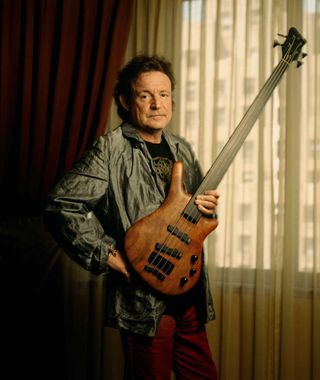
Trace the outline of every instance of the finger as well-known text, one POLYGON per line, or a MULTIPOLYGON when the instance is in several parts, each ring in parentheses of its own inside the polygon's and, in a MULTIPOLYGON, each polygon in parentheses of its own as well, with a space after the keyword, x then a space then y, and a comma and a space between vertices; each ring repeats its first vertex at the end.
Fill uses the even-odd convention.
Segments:
POLYGON ((199 206, 201 205, 203 207, 209 210, 210 210, 214 211, 217 207, 218 206, 218 202, 217 201, 213 201, 210 199, 197 199, 195 202, 196 205, 199 206))
POLYGON ((118 253, 114 253, 116 254, 110 254, 108 258, 107 264, 112 268, 122 273, 123 273, 127 270, 126 268, 126 264, 123 259, 121 255, 118 253))
POLYGON ((214 209, 213 210, 211 209, 207 209, 200 205, 198 208, 199 208, 199 212, 200 211, 207 217, 209 217, 213 219, 218 219, 218 215, 214 209))
POLYGON ((207 190, 203 193, 206 195, 211 195, 218 199, 220 197, 220 193, 216 190, 207 190))
POLYGON ((132 282, 131 281, 131 276, 129 272, 127 271, 129 270, 125 270, 123 273, 128 283, 132 282))
POLYGON ((215 209, 213 208, 207 208, 201 204, 197 204, 199 205, 197 206, 199 210, 200 211, 206 215, 213 215, 215 212, 214 213, 215 209))
POLYGON ((196 204, 204 204, 204 202, 209 202, 215 205, 216 207, 218 204, 218 198, 213 195, 209 194, 205 195, 205 194, 201 195, 198 195, 195 200, 196 202, 196 204))
POLYGON ((211 210, 215 210, 217 206, 217 203, 215 203, 211 201, 203 200, 198 200, 200 201, 194 203, 199 206, 200 205, 206 208, 207 209, 211 210))

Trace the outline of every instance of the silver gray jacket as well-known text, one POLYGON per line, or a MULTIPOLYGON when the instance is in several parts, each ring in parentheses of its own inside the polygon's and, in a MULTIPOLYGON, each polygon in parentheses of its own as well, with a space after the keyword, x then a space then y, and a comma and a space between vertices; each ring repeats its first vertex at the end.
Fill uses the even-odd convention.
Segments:
MULTIPOLYGON (((114 247, 122 250, 125 232, 137 220, 151 213, 161 205, 166 196, 163 182, 157 174, 146 145, 132 125, 126 123, 96 140, 91 149, 87 150, 82 159, 70 170, 66 172, 49 194, 44 216, 50 231, 67 253, 84 268, 96 274, 106 273, 106 323, 111 326, 122 328, 144 335, 153 336, 161 316, 165 311, 168 299, 150 288, 138 276, 133 274, 131 284, 128 285, 123 276, 112 270, 108 270, 107 262, 109 248, 114 247)), ((202 173, 190 145, 183 139, 164 129, 163 135, 167 142, 175 160, 181 160, 184 164, 184 185, 187 192, 194 193, 202 180, 202 173)), ((199 313, 203 324, 214 318, 214 311, 205 267, 203 267, 201 281, 202 300, 199 313)))

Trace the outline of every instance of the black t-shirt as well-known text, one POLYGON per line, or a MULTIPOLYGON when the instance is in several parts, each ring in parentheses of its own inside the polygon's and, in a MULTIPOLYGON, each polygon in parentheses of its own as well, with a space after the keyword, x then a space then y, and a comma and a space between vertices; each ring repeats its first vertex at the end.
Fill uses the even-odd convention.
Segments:
POLYGON ((148 148, 150 154, 153 160, 153 163, 157 173, 161 179, 165 184, 166 193, 167 193, 170 185, 171 179, 171 172, 174 160, 173 156, 165 139, 162 139, 160 143, 153 143, 145 141, 148 148))

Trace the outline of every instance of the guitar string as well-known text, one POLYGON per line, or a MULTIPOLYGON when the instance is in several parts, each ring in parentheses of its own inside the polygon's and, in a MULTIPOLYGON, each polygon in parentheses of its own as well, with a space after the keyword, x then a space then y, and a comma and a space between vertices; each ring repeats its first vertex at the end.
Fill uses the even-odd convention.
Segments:
MULTIPOLYGON (((188 234, 193 227, 192 222, 193 220, 197 219, 200 212, 193 203, 189 203, 194 199, 195 196, 193 196, 184 209, 173 226, 174 229, 181 231, 188 234), (189 208, 193 209, 190 213, 185 213, 185 210, 189 208), (187 215, 186 218, 183 214, 187 215), (182 223, 179 222, 182 220, 182 223)), ((155 268, 163 269, 167 262, 167 260, 160 254, 165 252, 165 245, 171 248, 175 248, 177 247, 176 243, 178 239, 174 238, 174 244, 172 245, 169 244, 170 239, 173 238, 174 234, 172 231, 167 236, 164 242, 158 251, 154 258, 150 263, 152 265, 160 257, 160 259, 155 268)), ((252 117, 248 111, 254 109, 251 106, 245 115, 239 125, 240 126, 241 122, 244 126, 251 118, 251 121, 256 118, 256 110, 252 113, 252 117)), ((208 180, 207 174, 204 179, 200 185, 198 191, 199 193, 202 186, 204 189, 208 188, 207 183, 211 180, 208 180)), ((264 97, 268 99, 273 90, 273 86, 268 86, 270 87, 267 92, 267 96, 264 97)), ((276 77, 275 72, 280 66, 279 64, 270 78, 276 77)), ((263 87, 257 97, 257 100, 259 96, 263 91, 263 87)), ((225 171, 222 164, 220 170, 225 171)), ((269 85, 270 81, 267 81, 265 86, 269 85)), ((279 78, 284 74, 280 73, 279 78)), ((229 151, 233 150, 232 146, 229 151)), ((247 132, 245 129, 245 134, 247 132)))
MULTIPOLYGON (((277 84, 288 66, 288 62, 284 59, 280 62, 279 69, 280 73, 276 72, 276 75, 272 76, 273 81, 265 83, 270 86, 269 87, 268 91, 265 96, 261 97, 262 98, 258 100, 264 105, 272 93, 277 84)), ((257 108, 253 114, 249 115, 248 110, 245 116, 239 124, 244 124, 249 120, 254 123, 256 120, 260 112, 261 111, 257 112, 257 108)), ((243 140, 246 138, 247 134, 251 130, 252 127, 250 127, 249 131, 246 128, 242 134, 238 133, 239 134, 238 138, 230 142, 234 142, 234 146, 238 144, 238 139, 243 140)), ((215 176, 219 178, 222 177, 222 172, 224 175, 225 169, 229 166, 221 164, 219 169, 219 164, 217 172, 220 174, 215 176)), ((203 187, 202 192, 207 188, 207 183, 211 180, 206 178, 201 184, 199 188, 203 187)), ((232 146, 227 153, 228 156, 230 156, 230 151, 235 150, 232 146)), ((225 148, 228 149, 228 144, 226 144, 225 148)), ((275 71, 278 69, 276 67, 275 71)), ((238 130, 241 132, 243 130, 238 130)), ((197 192, 200 193, 200 191, 197 192)))
MULTIPOLYGON (((268 89, 265 96, 260 96, 259 101, 264 105, 273 91, 275 86, 279 81, 278 77, 280 78, 283 74, 286 69, 286 67, 279 66, 279 74, 277 71, 274 77, 275 79, 272 78, 271 84, 268 89)), ((241 123, 250 125, 252 123, 253 125, 257 118, 257 115, 261 112, 257 112, 256 108, 252 114, 247 113, 246 119, 245 117, 241 123)), ((203 192, 210 187, 206 184, 211 182, 210 175, 208 178, 207 175, 199 188, 203 187, 203 192)), ((201 213, 198 209, 196 209, 192 203, 192 205, 194 208, 194 212, 191 212, 190 219, 193 220, 198 218, 201 213)), ((221 172, 225 173, 225 170, 228 165, 221 165, 220 170, 221 172)), ((247 129, 240 136, 240 140, 243 140, 247 134, 247 129)), ((228 155, 229 155, 231 150, 232 151, 236 149, 232 146, 229 150, 228 155)), ((191 204, 189 203, 185 208, 190 208, 191 204)), ((232 140, 238 143, 238 138, 237 140, 232 140)), ((250 131, 251 129, 253 127, 250 127, 250 131)))
MULTIPOLYGON (((237 127, 234 132, 236 132, 244 141, 257 119, 262 109, 268 100, 286 70, 293 59, 294 55, 293 53, 290 59, 290 53, 287 53, 282 59, 260 91, 253 103, 249 108, 237 127), (253 108, 253 104, 261 102, 259 107, 253 108), (262 94, 267 86, 268 88, 266 94, 262 94), (289 60, 284 58, 289 55, 289 60), (241 125, 244 125, 242 133, 241 125)), ((175 249, 178 242, 173 233, 175 230, 184 231, 183 233, 187 234, 195 227, 193 221, 198 219, 202 214, 193 203, 196 195, 193 195, 173 226, 173 231, 169 233, 150 264, 151 266, 160 255, 160 260, 153 270, 163 269, 168 260, 163 257, 160 253, 165 253, 165 248, 168 247, 175 249), (190 215, 185 212, 189 208, 194 208, 190 215), (170 240, 174 239, 173 245, 170 245, 170 240), (163 262, 162 266, 160 267, 162 260, 163 262), (182 220, 181 227, 180 224, 181 219, 182 220)), ((197 192, 200 193, 200 188, 203 191, 208 188, 208 184, 211 180, 208 175, 206 175, 201 183, 197 192)), ((225 165, 221 164, 217 169, 219 174, 218 178, 222 177, 225 170, 229 165, 225 165)), ((235 139, 230 141, 231 148, 229 148, 229 152, 233 150, 237 153, 238 148, 234 146, 239 144, 232 144, 233 141, 239 142, 235 139)), ((225 149, 228 148, 226 143, 225 149)))
MULTIPOLYGON (((248 122, 250 119, 249 128, 249 132, 247 127, 241 135, 241 139, 244 141, 257 119, 262 109, 270 97, 280 80, 284 73, 288 68, 289 65, 294 59, 297 55, 297 51, 303 44, 299 43, 301 44, 297 45, 292 55, 288 51, 282 59, 280 63, 276 68, 266 83, 264 87, 268 87, 268 89, 264 95, 259 97, 258 101, 261 102, 259 110, 258 106, 250 116, 250 112, 247 113, 243 119, 244 122, 248 122), (250 122, 252 124, 250 127, 250 122)), ((191 221, 199 217, 199 213, 201 216, 201 212, 195 208, 195 214, 191 215, 191 221)), ((189 223, 187 231, 195 227, 189 223)), ((190 207, 190 201, 186 207, 183 211, 182 214, 184 214, 187 207, 190 207)), ((204 185, 210 181, 205 178, 204 185)), ((225 169, 229 166, 228 165, 223 169, 223 173, 225 173, 225 169)), ((259 94, 263 93, 263 87, 259 94)), ((204 190, 209 187, 204 186, 204 190)))
MULTIPOLYGON (((177 220, 173 225, 173 231, 168 234, 162 245, 150 263, 151 266, 154 262, 160 258, 159 262, 157 262, 153 271, 160 269, 163 270, 168 260, 161 255, 161 253, 165 253, 165 248, 169 247, 173 249, 177 247, 176 242, 180 243, 174 235, 174 230, 184 231, 187 235, 194 227, 192 221, 197 218, 200 212, 193 203, 190 202, 194 200, 195 196, 193 195, 177 220), (193 208, 194 210, 186 218, 183 214, 187 208, 193 208), (170 245, 170 240, 173 240, 173 245, 170 245), (182 221, 180 226, 181 219, 182 221)), ((264 99, 268 100, 274 89, 274 88, 279 81, 287 68, 288 64, 283 58, 278 66, 277 66, 267 82, 262 88, 254 102, 258 102, 264 99), (265 96, 261 95, 266 87, 269 87, 265 96), (278 75, 280 79, 276 79, 278 75), (276 84, 272 86, 272 82, 276 84), (279 70, 280 74, 277 74, 279 70)), ((244 124, 244 133, 237 127, 234 132, 242 136, 247 134, 248 124, 249 120, 253 121, 260 112, 256 112, 258 108, 255 109, 251 106, 246 113, 240 122, 239 126, 244 124), (250 110, 253 110, 251 117, 250 110)), ((210 182, 208 175, 206 175, 200 185, 198 191, 199 194, 202 187, 204 191, 207 187, 207 183, 210 182)), ((224 172, 224 165, 220 165, 220 169, 218 168, 218 172, 224 172)), ((230 143, 231 147, 228 152, 233 150, 232 142, 240 140, 233 139, 230 143)))
MULTIPOLYGON (((261 104, 260 103, 260 107, 266 103, 279 81, 288 67, 286 62, 284 60, 274 71, 275 75, 270 76, 271 81, 267 81, 268 89, 265 95, 260 96, 258 100, 261 104)), ((243 133, 241 129, 238 138, 231 141, 235 141, 234 145, 238 145, 238 141, 245 140, 256 120, 261 111, 256 108, 253 113, 247 112, 245 116, 239 124, 246 124, 250 126, 250 128, 245 128, 243 133)), ((203 188, 202 192, 209 188, 208 184, 211 181, 210 176, 206 176, 200 186, 199 189, 203 188)), ((225 169, 229 166, 227 165, 220 165, 220 170, 218 165, 218 172, 221 174, 217 176, 218 178, 222 177, 221 173, 225 173, 225 169)), ((196 210, 194 214, 192 214, 192 218, 197 218, 200 211, 196 210)), ((238 150, 238 148, 233 146, 234 147, 229 148, 229 152, 226 154, 230 155, 230 151, 238 150)), ((186 207, 190 207, 190 203, 186 207)))

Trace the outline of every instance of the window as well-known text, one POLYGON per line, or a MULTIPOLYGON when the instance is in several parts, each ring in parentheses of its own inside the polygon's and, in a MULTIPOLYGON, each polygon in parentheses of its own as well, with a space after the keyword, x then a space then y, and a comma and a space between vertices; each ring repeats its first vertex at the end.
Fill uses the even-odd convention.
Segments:
POLYGON ((199 52, 195 50, 191 50, 187 52, 186 53, 186 60, 188 68, 197 67, 198 61, 198 54, 199 52))
POLYGON ((239 218, 242 222, 243 221, 249 220, 251 216, 252 208, 250 203, 242 203, 241 205, 240 203, 239 218))
POLYGON ((197 87, 197 83, 194 81, 190 81, 190 79, 187 83, 187 101, 189 102, 193 102, 197 100, 197 94, 198 96, 197 87))
POLYGON ((256 93, 257 92, 256 85, 256 78, 248 77, 244 79, 244 93, 247 95, 251 95, 256 93))
MULTIPOLYGON (((246 53, 245 40, 236 34, 242 45, 235 49, 234 22, 234 3, 230 0, 222 2, 220 15, 216 20, 214 14, 214 2, 206 2, 206 12, 201 11, 202 1, 185 1, 184 8, 182 43, 182 58, 181 79, 185 89, 184 99, 181 103, 181 120, 185 120, 185 136, 192 144, 203 159, 210 160, 201 162, 203 167, 210 167, 215 158, 214 154, 218 154, 226 144, 236 126, 247 111, 251 102, 258 91, 258 85, 261 81, 259 67, 259 37, 258 32, 260 12, 259 7, 253 8, 252 13, 256 30, 252 31, 254 37, 250 38, 247 53, 247 68, 238 63, 243 59, 240 55, 246 53), (204 25, 211 25, 216 29, 215 22, 219 22, 219 43, 211 54, 208 49, 213 49, 213 38, 200 39, 204 25), (197 7, 197 11, 192 12, 193 7, 197 7), (204 41, 209 46, 201 46, 204 41), (201 17, 205 18, 201 26, 201 17), (215 63, 211 60, 215 57, 215 63), (208 115, 212 109, 212 115, 208 115), (235 51, 239 56, 235 56, 235 51)), ((258 152, 258 132, 249 135, 241 148, 241 153, 237 155, 231 171, 223 179, 219 187, 222 193, 227 194, 231 183, 236 184, 237 189, 232 191, 234 207, 240 207, 231 213, 235 220, 229 238, 233 240, 232 247, 226 247, 224 239, 217 237, 215 241, 217 255, 215 264, 236 268, 243 267, 254 268, 256 259, 255 252, 257 217, 258 209, 256 192, 258 152)), ((279 102, 274 101, 274 113, 278 114, 279 102)), ((223 213, 229 212, 221 206, 222 220, 227 219, 223 213)), ((270 263, 270 258, 266 258, 265 262, 270 263)), ((268 255, 271 250, 266 249, 268 255)), ((273 97, 278 97, 276 92, 273 97)), ((277 170, 274 175, 278 176, 277 170)))
MULTIPOLYGON (((270 40, 270 50, 266 48, 266 38, 274 32, 265 28, 264 17, 272 18, 272 14, 266 16, 267 8, 261 9, 263 2, 256 0, 250 1, 244 9, 240 3, 228 0, 219 3, 219 8, 214 1, 199 1, 185 1, 184 12, 181 51, 184 62, 181 63, 182 82, 186 84, 187 101, 180 104, 181 120, 185 120, 187 137, 191 139, 203 167, 209 168, 228 141, 238 123, 247 112, 252 102, 281 59, 281 47, 276 54, 270 40), (261 36, 262 29, 265 33, 261 36)), ((283 225, 288 205, 284 200, 290 190, 286 185, 289 181, 287 167, 287 141, 291 136, 286 135, 285 126, 288 121, 287 99, 293 94, 284 94, 284 88, 277 85, 252 129, 219 185, 222 194, 227 194, 228 206, 221 206, 219 213, 221 217, 220 228, 224 228, 225 236, 215 238, 216 265, 233 268, 245 267, 255 268, 257 246, 261 247, 264 257, 259 261, 266 268, 270 268, 273 251, 273 233, 282 242, 283 225), (260 230, 258 218, 264 218, 260 230), (231 226, 227 226, 227 221, 234 218, 231 226), (261 235, 265 241, 258 241, 261 235)), ((299 109, 297 124, 305 127, 299 129, 300 141, 296 142, 296 153, 301 166, 296 171, 297 193, 304 195, 296 203, 299 227, 299 244, 295 244, 297 271, 313 268, 316 247, 314 242, 316 231, 315 223, 317 216, 313 202, 317 195, 314 183, 320 181, 320 144, 316 116, 320 105, 318 96, 299 109)), ((318 73, 316 64, 311 71, 302 71, 301 77, 302 99, 310 99, 310 94, 319 83, 315 77, 318 73)), ((304 17, 313 17, 314 10, 309 9, 310 4, 320 4, 310 0, 302 2, 309 12, 304 12, 304 17)), ((308 46, 315 46, 317 41, 308 41, 308 46)))

